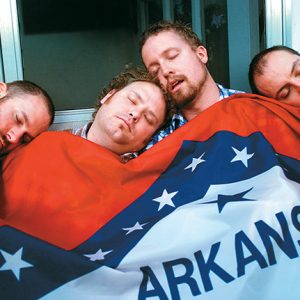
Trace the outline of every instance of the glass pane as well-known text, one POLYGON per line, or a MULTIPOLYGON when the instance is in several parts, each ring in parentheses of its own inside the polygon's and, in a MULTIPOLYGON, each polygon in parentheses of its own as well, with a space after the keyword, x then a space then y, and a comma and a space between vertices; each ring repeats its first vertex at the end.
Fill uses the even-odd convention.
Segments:
POLYGON ((265 4, 265 0, 259 0, 258 3, 258 7, 259 13, 258 11, 259 17, 259 45, 260 51, 264 50, 266 47, 266 23, 265 4))
POLYGON ((99 92, 102 88, 111 78, 122 70, 127 63, 139 63, 137 19, 137 6, 135 0, 110 0, 106 1, 92 0, 18 0, 18 7, 20 22, 21 43, 24 73, 24 79, 30 80, 44 87, 54 99, 57 110, 88 108, 93 107, 99 92))
POLYGON ((174 17, 176 21, 180 21, 186 24, 190 24, 192 23, 191 10, 191 0, 175 0, 174 3, 174 17))
POLYGON ((162 0, 149 0, 147 1, 148 7, 148 14, 149 24, 152 24, 159 21, 163 19, 162 4, 162 0))
POLYGON ((204 0, 204 13, 205 35, 205 42, 209 57, 208 67, 213 77, 217 82, 229 87, 228 60, 228 42, 227 9, 227 5, 226 0, 204 0))

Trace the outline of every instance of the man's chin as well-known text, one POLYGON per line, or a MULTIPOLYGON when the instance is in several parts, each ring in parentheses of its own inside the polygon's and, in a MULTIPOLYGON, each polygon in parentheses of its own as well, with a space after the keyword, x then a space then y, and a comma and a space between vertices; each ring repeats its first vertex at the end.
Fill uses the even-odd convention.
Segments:
POLYGON ((173 100, 176 104, 179 109, 181 109, 188 106, 192 103, 195 98, 194 96, 188 96, 190 97, 181 95, 179 96, 171 98, 173 99, 173 100))
POLYGON ((176 91, 176 92, 171 94, 171 97, 172 99, 176 104, 179 108, 183 107, 187 105, 192 102, 192 101, 195 97, 194 92, 189 92, 182 88, 176 91))

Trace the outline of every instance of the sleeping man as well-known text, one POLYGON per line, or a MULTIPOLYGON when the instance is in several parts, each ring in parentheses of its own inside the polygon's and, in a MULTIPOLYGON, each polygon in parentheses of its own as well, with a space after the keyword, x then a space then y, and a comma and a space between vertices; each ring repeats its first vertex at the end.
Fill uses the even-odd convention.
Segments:
POLYGON ((264 50, 259 53, 253 58, 249 67, 249 81, 253 92, 262 95, 269 97, 294 106, 300 106, 300 56, 298 52, 286 46, 280 46, 274 46, 264 50))
POLYGON ((143 148, 150 141, 151 137, 163 124, 167 115, 167 98, 157 81, 156 81, 146 72, 134 69, 120 74, 114 78, 106 88, 104 88, 99 98, 99 103, 93 116, 93 121, 87 124, 83 127, 77 130, 73 129, 73 133, 87 139, 104 147, 121 156, 121 160, 125 162, 132 158, 136 157, 136 152, 143 148))
POLYGON ((16 147, 21 144, 30 142, 34 138, 42 132, 47 130, 54 118, 54 107, 51 99, 45 91, 34 83, 27 81, 13 81, 15 82, 8 83, 0 82, 0 156, 4 155, 16 147))

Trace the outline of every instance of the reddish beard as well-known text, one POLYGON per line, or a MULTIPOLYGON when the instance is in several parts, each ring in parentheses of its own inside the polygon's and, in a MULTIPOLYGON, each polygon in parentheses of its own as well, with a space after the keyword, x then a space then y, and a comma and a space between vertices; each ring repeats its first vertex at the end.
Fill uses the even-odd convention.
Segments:
POLYGON ((195 83, 191 83, 185 75, 180 76, 176 79, 182 81, 182 85, 179 90, 173 93, 171 93, 171 97, 174 102, 175 102, 179 109, 181 109, 190 105, 202 92, 202 91, 207 79, 207 72, 204 73, 202 78, 199 81, 195 83))

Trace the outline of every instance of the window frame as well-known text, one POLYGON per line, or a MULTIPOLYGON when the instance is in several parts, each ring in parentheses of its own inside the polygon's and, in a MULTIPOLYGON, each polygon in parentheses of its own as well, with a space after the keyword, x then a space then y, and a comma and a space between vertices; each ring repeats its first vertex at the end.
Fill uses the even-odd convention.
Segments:
MULTIPOLYGON (((17 0, 0 0, 0 80, 6 82, 23 79, 23 70, 18 17, 17 0)), ((291 12, 296 0, 265 0, 266 10, 266 35, 267 47, 279 44, 285 45, 293 47, 292 34, 292 20, 292 16, 291 12)), ((89 121, 94 110, 90 109, 66 110, 55 112, 54 124, 83 121, 89 121)), ((201 8, 201 0, 191 0, 192 14, 192 24, 194 29, 201 38, 202 36, 202 30, 201 15, 195 11, 201 8)), ((173 0, 162 0, 163 15, 165 19, 173 19, 173 0)), ((146 11, 142 12, 141 6, 139 10, 141 14, 140 21, 145 22, 146 18, 146 11)))

